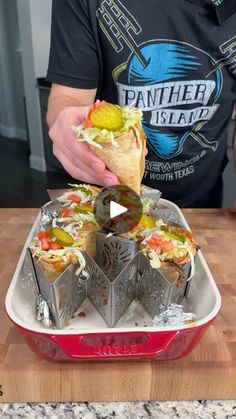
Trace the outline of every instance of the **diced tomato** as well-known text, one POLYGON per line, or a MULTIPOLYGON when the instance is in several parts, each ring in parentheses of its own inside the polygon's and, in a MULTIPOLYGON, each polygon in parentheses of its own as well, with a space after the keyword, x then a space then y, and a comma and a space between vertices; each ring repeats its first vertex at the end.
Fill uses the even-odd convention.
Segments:
POLYGON ((149 240, 147 241, 148 245, 149 245, 156 250, 159 246, 160 248, 161 242, 162 244, 161 240, 149 240))
POLYGON ((49 236, 49 232, 47 231, 42 230, 38 232, 38 239, 40 240, 41 244, 42 250, 49 250, 49 240, 50 242, 49 236))
POLYGON ((106 104, 107 102, 105 100, 99 101, 101 100, 97 100, 90 108, 89 110, 88 117, 89 118, 92 112, 102 106, 106 104))
POLYGON ((153 241, 163 241, 163 237, 157 234, 154 234, 152 235, 150 240, 153 241))
POLYGON ((160 248, 160 244, 156 242, 148 242, 148 245, 154 250, 158 250, 156 249, 160 248))
POLYGON ((147 242, 152 249, 156 250, 159 248, 164 251, 172 250, 173 248, 173 244, 170 242, 166 240, 161 236, 157 234, 153 234, 149 241, 147 242))
POLYGON ((92 127, 92 123, 91 123, 90 119, 86 118, 88 119, 85 119, 82 123, 82 127, 85 128, 91 128, 92 127))
POLYGON ((74 213, 73 209, 69 208, 63 208, 62 210, 61 208, 60 215, 62 217, 70 217, 74 215, 74 213))
POLYGON ((49 250, 50 246, 49 243, 49 239, 45 239, 41 240, 42 251, 43 250, 49 250))
POLYGON ((100 101, 99 98, 93 105, 94 109, 96 109, 106 104, 107 102, 104 100, 100 101))
POLYGON ((49 243, 49 249, 53 250, 57 250, 62 248, 62 246, 52 241, 49 243))
POLYGON ((164 251, 168 251, 173 249, 173 245, 172 243, 168 241, 163 241, 165 242, 161 243, 161 249, 164 251))
POLYGON ((69 194, 67 198, 73 202, 78 203, 82 202, 81 201, 81 199, 79 195, 75 194, 69 194))
POLYGON ((49 237, 49 232, 47 231, 42 230, 38 232, 38 239, 41 241, 46 239, 46 241, 49 237))

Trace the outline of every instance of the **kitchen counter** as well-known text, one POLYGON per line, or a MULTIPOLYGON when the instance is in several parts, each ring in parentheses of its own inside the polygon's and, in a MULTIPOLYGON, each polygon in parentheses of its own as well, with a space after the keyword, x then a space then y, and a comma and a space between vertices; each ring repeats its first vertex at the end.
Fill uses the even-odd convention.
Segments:
POLYGON ((236 266, 236 225, 236 212, 228 210, 200 210, 188 209, 183 212, 193 232, 214 277, 222 297, 222 306, 221 311, 192 354, 180 360, 174 361, 162 361, 95 363, 59 364, 49 362, 36 357, 25 344, 23 340, 7 318, 4 309, 5 296, 24 243, 37 213, 38 209, 15 209, 0 209, 0 256, 1 260, 0 301, 1 328, 0 341, 0 386, 0 400, 6 404, 0 404, 0 417, 43 417, 47 414, 51 418, 55 417, 78 418, 144 418, 148 417, 159 418, 165 417, 198 418, 236 418, 236 334, 235 308, 236 298, 236 284, 235 280, 236 266), (9 402, 47 401, 54 402, 79 401, 90 401, 90 403, 9 404, 9 402), (77 393, 71 386, 71 382, 80 386, 77 393), (22 378, 21 391, 17 386, 22 378), (61 380, 64 373, 65 383, 61 380), (184 402, 185 398, 193 400, 184 402), (31 378, 34 384, 31 389, 31 378), (155 400, 145 402, 141 400, 155 400), (100 403, 104 400, 109 403, 100 403), (115 403, 116 399, 122 402, 115 403))
POLYGON ((221 400, 212 401, 202 400, 202 401, 142 402, 122 402, 92 403, 44 403, 38 404, 34 403, 14 404, 0 404, 0 417, 4 419, 12 418, 13 419, 41 419, 45 418, 56 419, 142 419, 150 418, 157 419, 215 419, 236 419, 236 401, 219 401, 221 400))

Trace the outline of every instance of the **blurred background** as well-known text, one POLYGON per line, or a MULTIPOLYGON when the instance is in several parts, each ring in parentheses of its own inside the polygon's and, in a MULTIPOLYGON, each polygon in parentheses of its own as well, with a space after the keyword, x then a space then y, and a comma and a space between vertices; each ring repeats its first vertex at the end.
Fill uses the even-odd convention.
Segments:
MULTIPOLYGON (((52 153, 51 143, 48 137, 45 119, 46 115, 47 103, 50 87, 45 80, 48 60, 50 37, 51 0, 38 1, 34 0, 0 0, 0 137, 0 166, 1 170, 0 183, 1 192, 0 197, 0 207, 39 207, 48 200, 46 188, 64 188, 72 179, 64 173, 59 163, 54 157, 52 153)), ((223 208, 232 207, 236 196, 236 178, 233 160, 232 137, 234 121, 233 117, 229 127, 228 142, 228 153, 229 161, 224 174, 224 197, 223 208)))

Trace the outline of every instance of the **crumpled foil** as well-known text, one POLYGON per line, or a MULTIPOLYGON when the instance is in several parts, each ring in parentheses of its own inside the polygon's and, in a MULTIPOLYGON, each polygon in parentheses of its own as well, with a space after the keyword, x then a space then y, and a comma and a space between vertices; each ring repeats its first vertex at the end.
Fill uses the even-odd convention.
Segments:
POLYGON ((49 306, 47 302, 42 296, 40 293, 37 298, 36 309, 36 319, 44 324, 44 326, 49 327, 53 324, 52 323, 50 316, 50 313, 49 306))
POLYGON ((173 223, 181 224, 181 222, 178 213, 174 210, 169 208, 163 209, 165 208, 158 208, 154 210, 156 215, 161 218, 162 217, 173 223))
POLYGON ((195 318, 195 314, 194 314, 190 312, 184 312, 183 306, 175 303, 171 303, 169 307, 167 309, 161 308, 160 313, 160 314, 154 317, 152 321, 152 325, 155 327, 172 326, 181 326, 186 325, 186 323, 193 321, 195 318))
POLYGON ((57 199, 46 204, 41 207, 40 230, 41 229, 47 229, 51 227, 53 219, 57 217, 59 212, 62 207, 59 201, 57 199))

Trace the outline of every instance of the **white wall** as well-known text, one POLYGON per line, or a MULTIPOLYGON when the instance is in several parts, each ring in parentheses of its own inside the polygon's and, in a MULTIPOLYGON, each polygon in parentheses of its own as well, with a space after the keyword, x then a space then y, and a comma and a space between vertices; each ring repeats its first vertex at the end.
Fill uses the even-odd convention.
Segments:
POLYGON ((42 135, 38 97, 38 91, 36 87, 36 79, 39 77, 45 77, 47 71, 50 41, 51 5, 53 0, 0 0, 0 134, 9 137, 14 137, 27 140, 25 107, 24 98, 26 102, 28 122, 31 127, 34 125, 34 134, 30 131, 31 166, 40 170, 44 167, 44 156, 42 135), (23 64, 24 77, 22 73, 22 64, 23 64))
POLYGON ((26 125, 24 107, 24 94, 22 73, 21 58, 19 47, 19 33, 16 4, 16 0, 7 1, 5 0, 0 0, 0 93, 0 133, 4 136, 26 139, 26 125))
POLYGON ((29 0, 31 22, 33 51, 35 72, 35 77, 45 77, 47 69, 50 44, 50 36, 51 16, 51 12, 52 0, 43 0, 39 1, 35 0, 29 0))
POLYGON ((46 171, 46 165, 44 151, 44 146, 41 119, 39 96, 37 86, 37 77, 45 77, 48 63, 50 36, 51 0, 17 0, 17 6, 22 54, 22 60, 24 87, 26 102, 28 126, 30 146, 30 166, 35 169, 42 171, 46 171))

